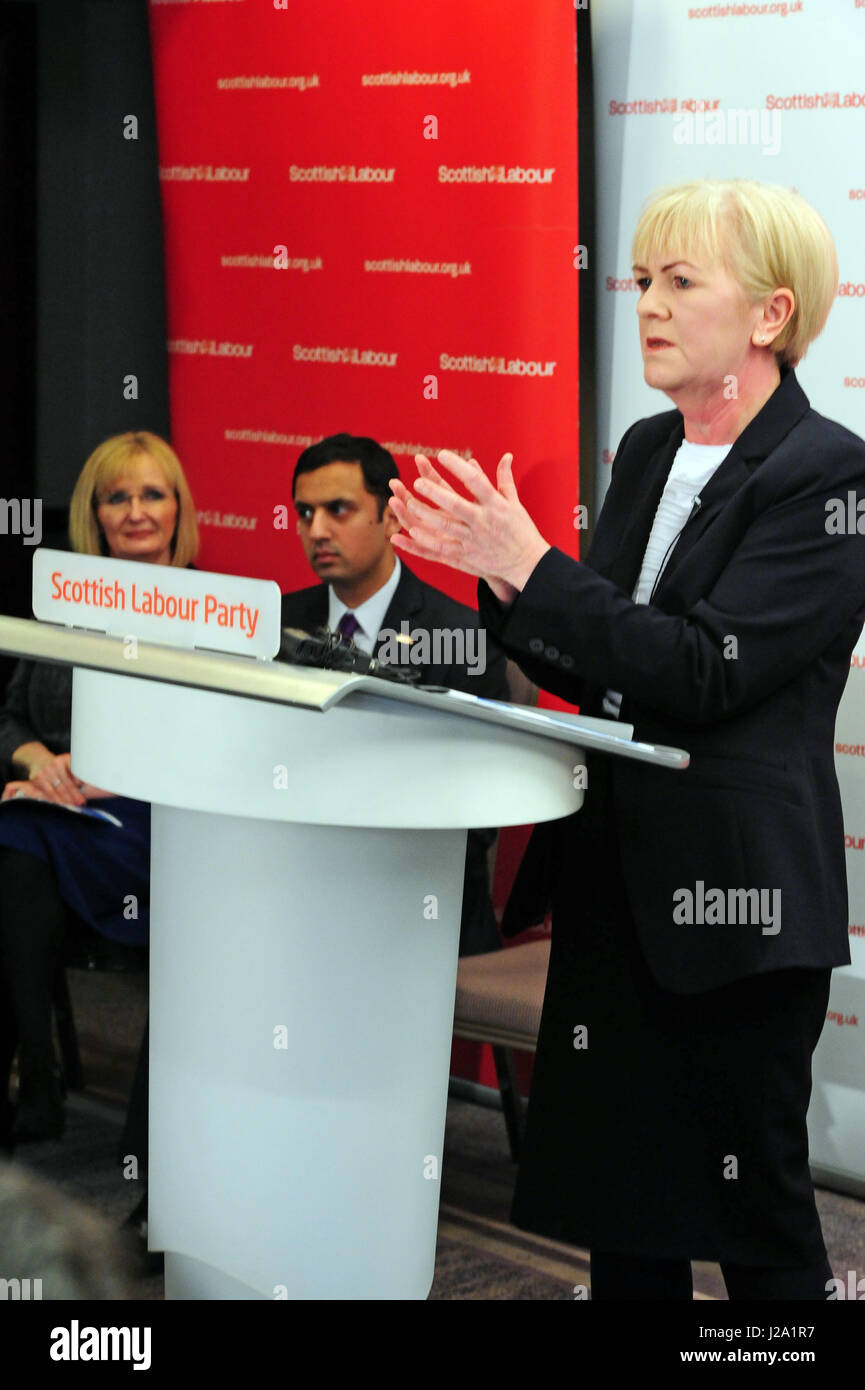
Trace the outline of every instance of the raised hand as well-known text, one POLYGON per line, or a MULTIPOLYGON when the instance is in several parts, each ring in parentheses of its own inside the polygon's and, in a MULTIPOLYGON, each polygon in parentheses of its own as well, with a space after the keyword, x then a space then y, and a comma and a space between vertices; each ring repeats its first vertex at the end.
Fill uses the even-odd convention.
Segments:
POLYGON ((447 449, 438 453, 437 462, 464 485, 473 500, 462 497, 423 454, 414 457, 420 475, 414 484, 414 494, 398 480, 391 480, 391 507, 403 530, 392 537, 392 543, 406 553, 447 564, 470 574, 485 578, 504 601, 522 588, 543 554, 550 548, 520 502, 512 474, 512 454, 506 453, 498 463, 496 488, 491 483, 476 460, 466 461, 447 449))

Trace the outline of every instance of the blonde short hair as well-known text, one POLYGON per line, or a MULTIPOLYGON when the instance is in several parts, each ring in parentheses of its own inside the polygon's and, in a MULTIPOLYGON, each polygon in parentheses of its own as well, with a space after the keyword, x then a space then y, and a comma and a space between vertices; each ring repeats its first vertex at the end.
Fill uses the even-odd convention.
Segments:
POLYGON ((113 436, 101 443, 88 458, 77 481, 70 504, 69 533, 73 549, 80 553, 98 555, 107 553, 103 534, 96 515, 99 493, 124 472, 141 455, 146 454, 159 464, 178 500, 178 517, 172 544, 171 565, 184 567, 194 560, 198 552, 199 538, 194 503, 179 459, 167 442, 149 431, 136 431, 113 436))
POLYGON ((659 190, 644 206, 635 229, 632 252, 634 264, 646 265, 651 257, 673 254, 685 257, 703 252, 719 260, 738 283, 752 304, 767 298, 779 287, 792 289, 796 304, 791 318, 771 344, 779 363, 795 367, 824 326, 838 287, 838 262, 833 238, 825 222, 810 204, 787 188, 742 179, 697 181, 659 190))

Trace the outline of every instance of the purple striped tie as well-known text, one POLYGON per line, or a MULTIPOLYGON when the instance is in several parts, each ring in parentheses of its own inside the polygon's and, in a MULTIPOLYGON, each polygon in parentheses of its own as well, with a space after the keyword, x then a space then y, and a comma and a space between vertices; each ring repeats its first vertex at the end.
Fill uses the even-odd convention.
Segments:
POLYGON ((352 612, 346 611, 340 619, 337 625, 337 631, 341 636, 347 640, 351 640, 356 632, 361 628, 360 624, 352 612))

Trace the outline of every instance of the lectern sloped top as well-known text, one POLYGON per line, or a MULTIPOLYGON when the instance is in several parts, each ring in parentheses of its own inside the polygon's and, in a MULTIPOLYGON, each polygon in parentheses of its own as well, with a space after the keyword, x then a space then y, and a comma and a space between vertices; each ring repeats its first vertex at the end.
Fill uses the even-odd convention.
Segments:
POLYGON ((633 727, 608 720, 536 709, 476 697, 461 691, 419 688, 374 677, 252 659, 200 650, 189 650, 138 641, 130 654, 129 640, 0 615, 0 650, 12 655, 176 685, 325 712, 345 703, 357 705, 360 696, 444 711, 471 719, 523 729, 539 736, 675 769, 687 768, 689 755, 682 749, 632 742, 633 727))
POLYGON ((377 678, 166 646, 0 617, 0 651, 74 666, 71 761, 76 774, 94 785, 141 800, 191 811, 299 823, 377 829, 443 829, 526 824, 567 815, 580 808, 586 783, 584 750, 599 751, 672 769, 687 767, 688 755, 681 750, 634 743, 629 726, 495 702, 452 691, 417 688, 377 678))

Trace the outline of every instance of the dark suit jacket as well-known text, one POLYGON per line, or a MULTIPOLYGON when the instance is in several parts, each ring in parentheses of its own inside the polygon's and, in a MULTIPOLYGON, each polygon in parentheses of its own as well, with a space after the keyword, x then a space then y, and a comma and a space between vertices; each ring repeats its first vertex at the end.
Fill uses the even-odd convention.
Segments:
MULTIPOLYGON (((583 564, 553 548, 543 557, 509 610, 501 607, 485 584, 480 585, 480 616, 533 681, 598 716, 606 687, 623 692, 621 719, 634 725, 636 740, 684 747, 692 755, 689 770, 679 774, 617 759, 608 771, 625 884, 645 959, 659 984, 678 993, 695 993, 745 976, 790 966, 825 967, 849 962, 843 823, 833 755, 834 723, 852 652, 865 618, 865 534, 833 534, 827 527, 827 502, 865 495, 865 442, 812 410, 792 371, 784 373, 778 389, 741 435, 702 492, 702 507, 687 521, 648 606, 633 604, 632 595, 659 499, 683 431, 682 415, 675 410, 635 423, 621 441, 593 544, 583 564), (767 935, 759 924, 685 924, 674 921, 674 894, 685 887, 696 894, 698 880, 705 888, 781 890, 780 931, 767 935)), ((568 856, 571 886, 577 881, 573 856, 580 837, 578 817, 560 823, 552 860, 568 856)), ((592 767, 590 763, 586 804, 580 815, 592 816, 592 767)), ((579 896, 570 888, 570 912, 579 914, 579 896)))
MULTIPOLYGON (((456 629, 478 628, 478 614, 467 606, 459 603, 417 578, 401 560, 401 576, 382 624, 382 631, 390 629, 399 633, 401 623, 407 621, 413 630, 456 629)), ((499 645, 486 634, 486 670, 472 676, 464 664, 430 664, 421 668, 421 685, 442 685, 488 698, 509 700, 506 672, 506 659, 499 645)), ((328 618, 329 585, 317 584, 311 587, 282 595, 282 625, 296 627, 309 632, 326 625, 328 618)), ((375 646, 376 655, 381 650, 382 641, 380 633, 375 646)))
MULTIPOLYGON (((478 628, 478 613, 418 579, 401 560, 402 572, 381 628, 399 632, 401 623, 407 620, 411 630, 478 628)), ((495 835, 494 831, 468 831, 460 943, 460 955, 474 954, 498 948, 499 938, 489 894, 486 852, 495 835)), ((506 672, 506 658, 497 643, 487 634, 484 672, 472 675, 463 664, 430 664, 421 668, 421 685, 442 685, 491 699, 509 700, 506 672)), ((311 632, 328 621, 328 585, 319 584, 282 596, 282 624, 311 632)), ((380 633, 375 646, 376 654, 382 649, 380 633)))

